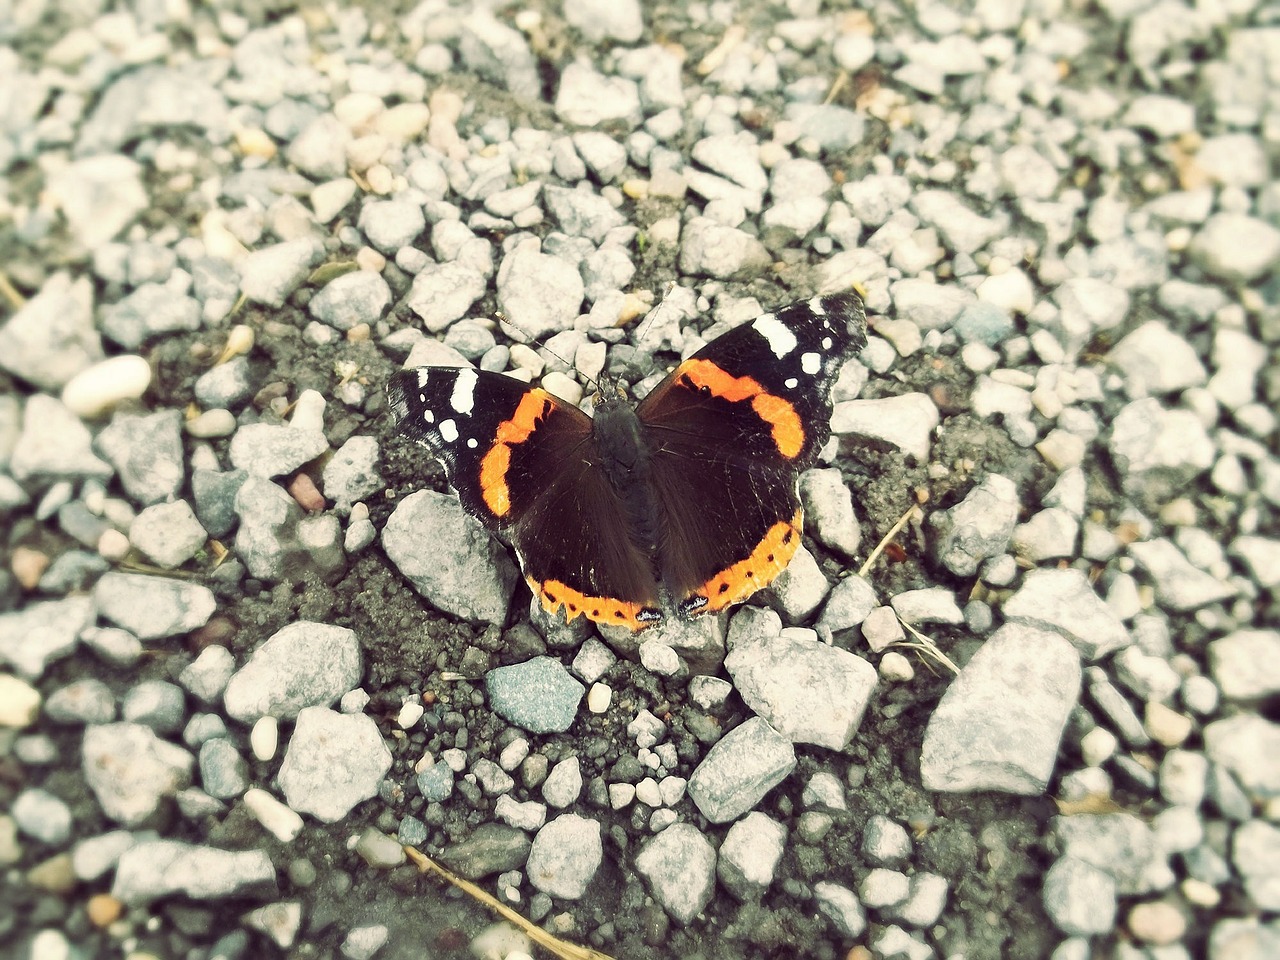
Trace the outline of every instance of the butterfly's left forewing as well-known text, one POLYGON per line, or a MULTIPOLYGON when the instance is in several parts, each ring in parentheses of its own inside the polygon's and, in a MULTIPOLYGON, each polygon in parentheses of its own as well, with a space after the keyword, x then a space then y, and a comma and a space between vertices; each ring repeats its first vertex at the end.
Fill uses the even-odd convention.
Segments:
POLYGON ((620 503, 600 468, 590 418, 571 404, 511 377, 463 368, 426 367, 396 372, 387 385, 388 401, 401 433, 425 445, 441 461, 463 507, 488 527, 511 541, 531 588, 548 610, 563 608, 569 620, 582 613, 595 621, 641 628, 658 614, 659 593, 650 561, 628 538, 620 503))
POLYGON ((716 339, 684 362, 645 399, 637 411, 646 428, 654 487, 664 519, 660 563, 665 586, 684 614, 713 611, 741 601, 769 583, 786 567, 799 546, 802 515, 797 489, 798 473, 811 466, 830 434, 830 391, 842 363, 865 344, 865 319, 860 298, 846 294, 802 301, 755 319, 716 339))

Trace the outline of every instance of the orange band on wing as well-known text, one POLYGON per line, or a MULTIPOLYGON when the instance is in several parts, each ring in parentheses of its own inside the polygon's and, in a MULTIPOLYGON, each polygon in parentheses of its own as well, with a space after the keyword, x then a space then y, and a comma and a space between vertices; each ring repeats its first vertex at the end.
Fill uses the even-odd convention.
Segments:
POLYGON ((525 578, 547 612, 554 613, 563 605, 567 621, 572 621, 582 614, 594 622, 610 625, 625 626, 634 631, 645 629, 663 618, 661 612, 656 606, 642 603, 626 602, 608 598, 588 596, 556 580, 538 581, 531 577, 525 578))
POLYGON ((746 599, 758 590, 768 586, 789 563, 800 545, 803 511, 798 509, 792 519, 777 522, 770 528, 749 557, 729 567, 695 590, 690 596, 706 596, 707 604, 698 609, 698 613, 716 611, 746 599))
POLYGON ((805 434, 799 415, 792 404, 784 398, 769 393, 756 381, 749 377, 733 377, 710 360, 689 360, 680 366, 677 377, 689 381, 695 388, 708 390, 712 395, 732 402, 751 401, 753 411, 770 426, 773 439, 780 453, 789 460, 798 456, 804 444, 805 434))
POLYGON ((496 517, 504 517, 510 510, 510 493, 507 481, 512 445, 526 442, 554 401, 549 394, 539 388, 525 393, 512 416, 497 427, 495 442, 486 453, 481 462, 480 473, 480 486, 484 502, 496 517))

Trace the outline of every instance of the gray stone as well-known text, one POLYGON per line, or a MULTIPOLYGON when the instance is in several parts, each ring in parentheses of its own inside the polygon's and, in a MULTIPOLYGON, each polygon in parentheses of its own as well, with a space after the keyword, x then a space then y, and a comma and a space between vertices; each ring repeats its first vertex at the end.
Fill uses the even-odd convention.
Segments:
POLYGON ((142 179, 143 167, 127 156, 115 152, 77 158, 49 174, 45 186, 50 199, 62 212, 67 221, 70 236, 89 251, 98 250, 111 241, 149 205, 149 198, 142 179))
POLYGON ((1192 345, 1172 331, 1160 320, 1150 320, 1119 341, 1109 354, 1109 360, 1119 368, 1125 379, 1125 391, 1133 398, 1174 393, 1206 383, 1207 373, 1192 345))
POLYGON ((841 935, 855 940, 863 935, 866 928, 865 910, 853 891, 839 884, 824 880, 816 883, 813 888, 814 900, 818 910, 832 921, 841 935))
POLYGON ((1206 727, 1203 734, 1206 752, 1211 760, 1235 776, 1246 790, 1262 799, 1280 796, 1280 726, 1256 715, 1246 713, 1215 721, 1206 727))
POLYGON ((743 278, 761 273, 772 258, 759 240, 736 228, 718 223, 706 217, 696 217, 685 225, 682 233, 679 263, 684 274, 709 276, 718 279, 743 278))
POLYGON ((181 413, 176 410, 162 410, 150 415, 115 414, 110 424, 99 433, 95 441, 95 448, 114 467, 125 490, 133 499, 145 505, 172 499, 179 494, 185 477, 184 455, 181 434, 181 413))
POLYGON ((382 531, 383 548, 399 571, 427 601, 447 613, 465 619, 504 623, 518 574, 507 550, 490 536, 480 523, 465 513, 455 497, 423 489, 403 499, 388 519, 382 531), (422 544, 432 544, 431 551, 423 551, 422 544))
POLYGON ((498 272, 497 283, 497 297, 499 306, 514 326, 524 331, 526 336, 535 340, 570 328, 579 315, 585 292, 583 281, 575 265, 540 251, 534 241, 519 246, 504 258, 498 272))
POLYGON ((910 201, 910 207, 923 222, 936 228, 943 239, 956 253, 972 254, 986 246, 989 242, 1002 234, 1006 226, 1002 218, 985 218, 973 211, 957 198, 955 193, 945 190, 925 190, 914 193, 910 201))
POLYGON ((837 153, 855 146, 863 140, 865 128, 865 117, 860 113, 836 104, 788 102, 785 108, 785 117, 797 125, 801 136, 812 139, 823 152, 837 153))
POLYGON ((934 403, 924 394, 912 393, 882 399, 845 401, 835 405, 831 426, 832 432, 841 437, 843 443, 850 443, 849 438, 864 438, 885 442, 922 462, 929 457, 932 433, 941 418, 934 403))
POLYGON ((775 730, 795 743, 811 743, 834 750, 843 750, 855 735, 877 681, 875 668, 862 659, 842 649, 819 642, 809 631, 794 630, 778 635, 779 624, 773 630, 755 631, 747 637, 730 630, 730 652, 724 664, 743 700, 775 730))
POLYGON ((372 719, 362 714, 341 714, 322 706, 309 706, 300 711, 279 772, 279 783, 289 807, 300 813, 308 813, 327 824, 344 818, 357 804, 376 795, 382 780, 391 767, 392 758, 372 719), (340 778, 333 775, 335 771, 342 771, 340 778))
POLYGON ((902 863, 910 856, 912 849, 911 840, 904 828, 886 816, 877 814, 869 818, 863 829, 861 852, 874 863, 885 866, 892 866, 902 863))
POLYGON ((389 255, 394 255, 401 247, 412 246, 427 226, 422 205, 407 200, 392 199, 386 200, 367 201, 362 205, 357 225, 374 247, 389 255))
POLYGON ((1234 700, 1254 700, 1280 693, 1280 632, 1275 631, 1243 629, 1212 642, 1208 648, 1209 661, 1212 675, 1223 695, 1234 700))
POLYGON ((207 371, 196 380, 193 391, 197 401, 207 409, 231 409, 242 405, 253 395, 253 388, 248 360, 243 356, 238 356, 207 371))
POLYGON ((67 656, 74 651, 80 631, 93 623, 94 601, 87 597, 79 596, 59 600, 34 603, 20 610, 0 614, 0 662, 4 662, 22 677, 32 680, 40 677, 49 663, 67 656))
POLYGON ((676 823, 646 842, 635 857, 635 869, 646 881, 654 897, 677 922, 687 926, 704 910, 710 901, 714 889, 716 870, 716 851, 697 828, 688 823, 676 823))
POLYGON ((909 879, 904 873, 886 868, 873 868, 861 882, 859 889, 860 900, 867 907, 878 910, 895 906, 905 901, 909 892, 909 879))
POLYGON ((165 839, 147 839, 138 842, 121 853, 111 893, 114 897, 131 906, 143 906, 161 898, 179 894, 196 901, 271 897, 276 894, 276 870, 268 854, 261 850, 230 851, 165 839))
POLYGON ((93 792, 107 817, 126 826, 138 826, 155 814, 162 800, 190 784, 193 758, 187 751, 160 738, 149 727, 129 722, 87 727, 84 735, 82 756, 85 781, 93 792))
POLYGON ((104 308, 101 315, 101 329, 107 337, 127 350, 134 350, 153 338, 167 333, 196 331, 202 326, 201 306, 194 298, 175 292, 165 284, 147 283, 138 287, 118 302, 104 308))
POLYGON ((861 530, 854 512, 851 493, 838 468, 810 469, 801 476, 799 490, 805 509, 806 528, 824 545, 849 557, 856 555, 861 542, 861 530))
POLYGON ((740 901, 759 900, 772 884, 785 849, 787 828, 763 813, 753 811, 730 827, 720 848, 716 868, 718 878, 728 891, 740 901))
POLYGON ((139 574, 128 574, 113 571, 103 575, 94 588, 93 601, 100 615, 143 640, 159 639, 188 633, 206 624, 216 608, 216 600, 209 589, 199 584, 139 574))
POLYGON ((95 678, 83 678, 58 688, 48 695, 43 708, 43 716, 56 723, 90 725, 110 722, 116 718, 116 703, 114 695, 106 684, 95 678))
POLYGON ((58 391, 78 373, 100 360, 103 355, 102 344, 93 319, 93 292, 88 276, 73 281, 67 272, 58 272, 46 279, 39 292, 20 307, 0 329, 0 367, 38 389, 58 391))
POLYGON ((1192 565, 1176 545, 1167 539, 1141 541, 1129 545, 1129 552, 1138 565, 1154 583, 1157 599, 1163 604, 1177 611, 1189 611, 1234 597, 1237 592, 1235 587, 1192 565))
POLYGON ((1058 928, 1070 936, 1088 936, 1110 932, 1114 924, 1117 907, 1115 881, 1107 872, 1084 861, 1071 857, 1063 857, 1054 863, 1046 875, 1042 894, 1045 910, 1058 928))
POLYGON ((160 567, 176 568, 192 558, 204 547, 208 535, 185 499, 170 502, 150 505, 139 512, 129 529, 130 542, 141 552, 160 567))
POLYGON ((463 21, 458 42, 459 53, 464 63, 482 76, 503 86, 518 96, 531 101, 539 100, 541 93, 537 61, 522 33, 498 20, 488 9, 480 8, 471 11, 463 21))
POLYGON ((996 632, 977 652, 948 689, 930 719, 924 735, 921 757, 921 780, 928 789, 943 791, 997 790, 1024 795, 1042 794, 1052 773, 1065 724, 1079 696, 1081 678, 1079 657, 1070 644, 1053 632, 1010 623, 996 632), (1009 698, 1008 690, 1021 690, 1019 698, 1009 698))
POLYGON ((763 718, 753 717, 732 730, 715 744, 695 770, 689 781, 688 792, 701 813, 714 824, 735 819, 750 810, 775 786, 783 781, 796 766, 795 752, 790 741, 775 730, 763 718))
POLYGON ((335 509, 342 514, 349 513, 353 504, 364 500, 384 488, 385 483, 378 469, 379 447, 376 437, 357 435, 348 439, 329 460, 325 465, 322 476, 323 489, 326 497, 335 501, 335 509))
POLYGON ((422 319, 424 328, 430 333, 437 333, 446 329, 450 324, 466 315, 474 303, 485 294, 488 282, 484 274, 464 263, 452 261, 427 266, 417 274, 405 302, 422 319))
POLYGON ((380 274, 364 270, 356 270, 334 279, 315 295, 308 305, 309 313, 318 320, 340 330, 347 331, 360 324, 372 324, 379 320, 392 299, 390 287, 380 274))
POLYGON ((277 308, 282 307, 287 299, 304 281, 323 256, 314 239, 307 238, 287 241, 268 246, 252 252, 240 263, 240 290, 250 301, 277 308))
POLYGON ((1080 520, 1068 510, 1060 507, 1048 507, 1031 516, 1026 522, 1016 526, 1013 534, 1012 545, 1017 556, 1033 564, 1052 559, 1075 557, 1080 527, 1080 520))
POLYGON ((525 662, 495 669, 486 674, 485 682, 491 708, 506 720, 532 733, 552 733, 566 731, 574 722, 580 702, 585 692, 583 685, 571 676, 560 662, 549 657, 536 657, 525 662))
POLYGON ((210 796, 223 799, 228 799, 242 795, 249 786, 247 763, 230 740, 223 737, 214 737, 201 744, 198 756, 201 785, 210 796))
POLYGON ((1230 284, 1248 284, 1267 273, 1280 261, 1280 230, 1264 220, 1234 212, 1220 212, 1211 216, 1193 239, 1188 249, 1191 258, 1209 274, 1230 284))
POLYGON ((642 7, 638 0, 566 0, 563 11, 565 19, 590 41, 615 40, 625 43, 633 43, 640 39, 643 31, 642 7))
POLYGON ((88 156, 115 153, 131 141, 150 137, 154 132, 194 126, 200 142, 224 144, 230 136, 227 101, 206 76, 203 64, 193 61, 183 66, 146 65, 122 73, 108 85, 98 98, 90 116, 80 127, 76 147, 77 156, 88 156))
POLYGON ((205 703, 212 703, 222 696, 228 682, 235 671, 235 658, 225 647, 218 645, 211 645, 204 648, 194 661, 182 670, 178 678, 179 683, 199 700, 205 703))
POLYGON ((584 237, 596 244, 602 244, 610 232, 626 224, 626 219, 604 196, 586 189, 569 189, 548 185, 543 189, 543 198, 550 213, 566 234, 575 237, 584 237))
POLYGON ((525 870, 530 882, 539 890, 556 899, 576 900, 585 895, 603 859, 603 849, 600 822, 574 814, 563 814, 542 827, 535 836, 529 851, 525 870))
POLYGON ((557 116, 567 124, 587 128, 597 128, 609 121, 636 121, 640 116, 640 102, 638 86, 633 80, 599 73, 586 62, 572 62, 562 70, 554 105, 557 116))
POLYGON ((254 423, 241 426, 233 435, 229 448, 229 459, 234 467, 244 470, 251 476, 270 478, 290 473, 329 450, 328 442, 322 430, 288 424, 254 423))
POLYGON ((880 605, 873 587, 859 576, 849 576, 841 580, 831 589, 816 625, 819 631, 828 630, 833 633, 861 624, 872 610, 880 605))
POLYGON ((958 625, 964 622, 964 613, 957 604, 953 593, 947 587, 932 587, 905 591, 892 596, 890 603, 898 618, 904 623, 912 625, 932 624, 939 623, 953 625, 958 625))
POLYGON ((115 830, 78 841, 71 851, 72 869, 77 879, 87 882, 96 880, 115 867, 121 855, 139 840, 139 836, 127 830, 115 830))
POLYGON ((1066 637, 1087 660, 1096 660, 1130 644, 1132 640, 1119 617, 1095 592, 1083 573, 1073 568, 1060 569, 1039 569, 1030 572, 1017 592, 1004 603, 1003 612, 1008 619, 1049 627, 1066 637))
POLYGON ((64 845, 71 835, 73 820, 70 808, 58 797, 40 788, 28 788, 19 793, 13 800, 10 813, 20 832, 45 844, 58 847, 64 845))
POLYGON ((331 113, 320 113, 302 128, 286 147, 285 158, 294 167, 318 180, 330 180, 347 174, 347 162, 346 149, 352 138, 350 131, 331 113))
POLYGON ((308 621, 297 621, 280 629, 258 647, 245 665, 232 676, 226 686, 224 703, 227 714, 242 723, 251 724, 265 715, 285 719, 296 717, 303 708, 329 705, 359 684, 362 670, 360 644, 354 632, 344 627, 308 621))
POLYGON ((541 787, 542 796, 548 805, 560 809, 569 806, 577 800, 581 793, 583 783, 579 758, 575 756, 560 761, 552 767, 541 787))
POLYGON ((1252 819, 1238 828, 1233 838, 1232 849, 1232 860, 1238 873, 1243 879, 1246 893, 1256 908, 1265 912, 1280 910, 1280 828, 1261 819, 1252 819))
POLYGON ((1176 881, 1166 853, 1160 848, 1150 827, 1136 816, 1124 812, 1055 817, 1053 824, 1063 848, 1062 858, 1081 861, 1106 873, 1114 880, 1116 893, 1123 896, 1140 895, 1167 889, 1176 881))
MULTIPOLYGON (((474 880, 500 872, 524 868, 530 857, 531 842, 521 830, 502 824, 491 822, 480 825, 466 840, 450 845, 440 856, 441 861, 462 878, 474 880)), ((567 836, 577 843, 576 862, 565 868, 564 873, 572 877, 580 877, 580 870, 590 858, 591 827, 574 824, 567 827, 556 828, 548 837, 548 849, 543 851, 556 879, 562 875, 557 865, 554 842, 567 836)), ((599 825, 595 824, 596 843, 599 847, 599 825)), ((550 824, 541 828, 546 831, 550 824)))
POLYGON ((185 699, 182 689, 170 682, 158 680, 146 680, 137 684, 125 694, 121 704, 121 715, 123 720, 144 725, 161 733, 174 733, 181 729, 186 718, 185 699))
POLYGON ((27 398, 23 411, 22 430, 13 446, 7 469, 17 481, 24 482, 32 479, 53 480, 95 478, 106 479, 111 475, 111 467, 93 454, 91 433, 80 420, 58 400, 45 394, 37 393, 27 398))
POLYGON ((1235 538, 1230 545, 1230 553, 1244 564, 1255 581, 1267 590, 1280 586, 1280 539, 1248 535, 1244 535, 1235 538))

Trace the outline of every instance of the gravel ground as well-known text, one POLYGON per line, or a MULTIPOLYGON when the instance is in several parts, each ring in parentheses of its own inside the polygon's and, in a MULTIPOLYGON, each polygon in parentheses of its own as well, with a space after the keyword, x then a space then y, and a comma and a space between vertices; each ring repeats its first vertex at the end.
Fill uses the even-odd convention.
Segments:
POLYGON ((1257 958, 1280 956, 1280 460, 1277 456, 1280 320, 1280 11, 1256 0, 985 0, 840 6, 807 0, 643 6, 634 0, 361 7, 26 0, 0 8, 0 955, 35 959, 521 957, 536 951, 480 906, 407 862, 402 845, 417 847, 555 935, 620 958, 1257 958), (841 374, 825 464, 803 477, 807 544, 777 584, 729 617, 632 636, 551 621, 531 604, 507 550, 464 517, 435 464, 393 432, 380 385, 401 365, 463 362, 533 380, 572 401, 604 370, 645 391, 683 354, 768 308, 856 283, 865 291, 873 337, 841 374), (498 310, 547 349, 528 348, 491 319, 498 310))

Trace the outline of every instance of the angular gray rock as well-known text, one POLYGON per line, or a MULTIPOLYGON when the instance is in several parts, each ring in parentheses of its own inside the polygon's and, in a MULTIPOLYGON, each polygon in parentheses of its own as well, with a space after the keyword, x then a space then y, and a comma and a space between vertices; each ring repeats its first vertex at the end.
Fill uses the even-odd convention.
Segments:
POLYGON ((744 701, 779 733, 795 743, 811 743, 833 750, 843 750, 854 736, 877 682, 876 670, 870 663, 843 649, 821 643, 808 630, 803 637, 797 629, 779 635, 776 630, 754 630, 746 636, 730 634, 730 652, 724 664, 744 701))
POLYGON ((49 663, 67 656, 74 651, 81 631, 92 625, 95 609, 94 601, 89 598, 72 596, 59 600, 34 603, 20 610, 0 614, 0 662, 7 664, 22 677, 32 679, 40 677, 49 663))
POLYGON ((990 474, 971 490, 964 499, 950 509, 930 514, 929 525, 935 536, 932 547, 935 557, 956 575, 967 578, 974 575, 982 561, 1001 554, 1008 548, 1017 519, 1019 504, 1016 486, 1011 480, 998 474, 990 474))
POLYGON ((584 686, 570 675, 558 660, 543 656, 489 671, 484 679, 491 707, 499 716, 532 733, 554 733, 566 731, 576 719, 578 707, 585 692, 584 686))
POLYGON ((1017 592, 1005 602, 1002 608, 1006 618, 1050 628, 1065 636, 1087 661, 1097 660, 1131 643, 1132 639, 1118 615, 1096 594, 1085 575, 1075 568, 1060 569, 1038 569, 1030 572, 1017 592))
POLYGON ((992 790, 1034 796, 1043 792, 1053 771, 1059 744, 1068 718, 1077 703, 1081 682, 1080 657, 1068 642, 1056 633, 1018 624, 1006 624, 988 639, 948 688, 926 726, 921 755, 921 777, 926 789, 953 792, 992 790))
POLYGON ((261 850, 231 851, 166 839, 151 839, 138 841, 121 854, 112 888, 112 896, 131 906, 143 906, 161 898, 179 894, 197 901, 250 897, 266 899, 275 896, 277 889, 276 870, 268 854, 261 850))
POLYGON ((735 819, 750 810, 774 787, 783 781, 796 766, 795 751, 790 741, 771 727, 762 717, 752 717, 728 733, 715 744, 694 771, 688 783, 688 793, 701 813, 714 824, 735 819))
POLYGON ((191 632, 207 623, 216 608, 216 599, 208 588, 196 583, 138 574, 129 574, 112 571, 103 575, 94 588, 93 599, 100 615, 143 640, 158 639, 191 632))
POLYGON ((478 521, 467 515, 455 497, 423 489, 403 499, 388 519, 382 533, 383 548, 395 566, 421 596, 442 611, 464 619, 504 623, 518 574, 507 550, 490 535, 478 521))
POLYGON ((675 823, 645 842, 637 854, 635 861, 636 870, 646 881, 654 897, 677 922, 688 925, 708 906, 714 889, 716 872, 716 851, 702 833, 690 823, 675 823))
POLYGON ((383 779, 391 766, 392 758, 373 720, 364 714, 342 714, 321 706, 311 706, 300 711, 279 772, 279 783, 288 806, 299 813, 307 813, 326 823, 333 823, 343 818, 359 803, 376 795, 383 779))
POLYGON ((539 890, 556 899, 577 900, 585 894, 603 859, 600 822, 571 813, 561 815, 543 826, 534 837, 525 868, 529 881, 539 890))
POLYGON ((247 663, 231 676, 224 693, 224 705, 228 715, 244 724, 252 724, 264 715, 289 720, 306 707, 330 705, 356 686, 361 679, 362 661, 359 641, 354 631, 340 626, 308 621, 297 621, 280 629, 254 650, 247 663))
POLYGON ((82 753, 84 777, 107 817, 129 827, 140 825, 154 814, 165 797, 171 797, 190 783, 194 759, 187 751, 159 737, 147 726, 131 723, 115 723, 88 727, 84 735, 82 753))
POLYGON ((716 868, 718 879, 732 895, 741 901, 760 899, 771 885, 784 852, 787 833, 785 826, 761 812, 753 811, 730 827, 719 850, 716 868))

